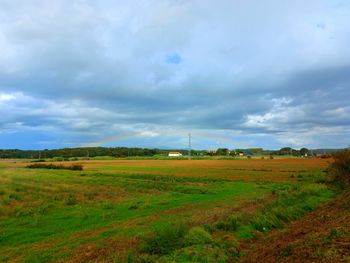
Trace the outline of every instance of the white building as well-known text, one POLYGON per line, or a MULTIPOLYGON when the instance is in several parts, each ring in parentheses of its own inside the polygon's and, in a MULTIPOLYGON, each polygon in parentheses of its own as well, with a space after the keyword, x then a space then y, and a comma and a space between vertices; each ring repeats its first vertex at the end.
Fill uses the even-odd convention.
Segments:
POLYGON ((183 155, 179 152, 169 152, 168 156, 171 157, 178 157, 183 155))

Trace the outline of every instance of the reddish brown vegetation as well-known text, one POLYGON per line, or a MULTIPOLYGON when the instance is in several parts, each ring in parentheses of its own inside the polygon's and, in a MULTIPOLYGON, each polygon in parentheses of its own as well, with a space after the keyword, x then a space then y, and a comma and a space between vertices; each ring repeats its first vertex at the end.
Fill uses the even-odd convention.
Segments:
POLYGON ((338 152, 334 154, 334 162, 330 165, 329 169, 329 173, 333 180, 337 182, 340 182, 344 184, 349 186, 350 184, 350 153, 349 149, 344 151, 338 152))
POLYGON ((341 195, 329 204, 323 206, 301 219, 289 225, 287 231, 279 230, 273 231, 256 242, 245 244, 245 248, 248 254, 239 262, 263 262, 280 262, 330 262, 350 262, 350 193, 348 192, 341 195))
POLYGON ((294 181, 299 174, 311 173, 317 171, 325 169, 329 165, 330 159, 319 159, 321 158, 309 159, 294 158, 292 159, 275 159, 271 160, 265 159, 225 160, 136 160, 85 161, 81 162, 86 170, 99 170, 104 167, 109 168, 102 171, 112 173, 128 173, 135 174, 139 173, 144 174, 168 175, 198 177, 209 177, 222 178, 232 180, 252 180, 281 181, 294 181))

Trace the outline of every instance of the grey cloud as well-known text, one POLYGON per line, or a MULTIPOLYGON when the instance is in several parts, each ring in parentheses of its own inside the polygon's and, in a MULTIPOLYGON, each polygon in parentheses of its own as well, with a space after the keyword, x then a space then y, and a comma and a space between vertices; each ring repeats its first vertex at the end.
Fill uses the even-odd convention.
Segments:
POLYGON ((350 7, 326 1, 295 1, 288 6, 278 1, 269 0, 263 4, 255 1, 224 1, 214 5, 212 1, 124 1, 107 1, 92 3, 76 1, 38 1, 30 2, 4 1, 0 4, 0 48, 7 53, 0 53, 0 94, 23 94, 14 101, 0 102, 0 112, 7 114, 0 122, 0 127, 14 127, 9 124, 21 123, 21 127, 50 129, 67 135, 81 133, 90 138, 134 129, 150 131, 170 126, 179 129, 201 129, 241 131, 249 135, 263 134, 280 138, 293 137, 288 131, 294 128, 296 136, 308 129, 315 130, 315 136, 327 134, 323 128, 328 127, 343 131, 347 135, 350 124, 348 103, 350 86, 350 58, 348 47, 350 26, 346 22, 350 13, 350 7), (177 63, 167 63, 171 54, 178 54, 177 63), (276 101, 289 100, 288 104, 276 105, 276 101), (116 125, 112 130, 111 123, 116 125))

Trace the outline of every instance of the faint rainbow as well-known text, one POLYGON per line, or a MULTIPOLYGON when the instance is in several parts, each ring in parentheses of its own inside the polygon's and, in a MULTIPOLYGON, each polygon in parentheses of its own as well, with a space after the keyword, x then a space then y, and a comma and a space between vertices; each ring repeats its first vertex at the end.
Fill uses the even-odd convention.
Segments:
POLYGON ((137 133, 130 133, 128 134, 114 135, 102 138, 102 139, 92 142, 84 144, 83 147, 95 147, 110 143, 129 139, 139 137, 138 135, 137 137, 137 133))
MULTIPOLYGON (((136 138, 156 137, 163 136, 175 136, 187 138, 188 132, 182 131, 164 130, 160 132, 159 131, 155 132, 156 136, 146 132, 138 132, 123 134, 108 136, 96 141, 89 143, 83 145, 83 147, 95 147, 124 140, 136 138)), ((213 141, 218 141, 225 144, 232 145, 232 148, 237 146, 242 147, 240 142, 235 141, 227 136, 209 133, 210 132, 197 131, 192 133, 193 139, 200 138, 213 141)))

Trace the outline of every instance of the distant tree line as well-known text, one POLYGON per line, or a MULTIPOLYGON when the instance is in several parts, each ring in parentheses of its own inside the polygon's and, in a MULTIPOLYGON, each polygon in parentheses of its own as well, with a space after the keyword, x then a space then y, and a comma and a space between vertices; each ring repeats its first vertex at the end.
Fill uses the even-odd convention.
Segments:
POLYGON ((48 158, 61 157, 65 158, 76 157, 85 157, 108 156, 118 157, 139 156, 151 156, 159 154, 163 154, 167 152, 167 151, 159 149, 133 148, 121 147, 80 147, 76 148, 49 149, 41 150, 22 150, 14 149, 0 150, 0 158, 33 158, 37 159, 42 158, 48 158))
POLYGON ((290 147, 284 147, 278 150, 265 150, 262 148, 257 148, 237 149, 233 149, 231 150, 227 148, 219 148, 215 150, 209 151, 207 153, 208 155, 217 156, 237 156, 241 154, 246 155, 244 156, 263 155, 281 155, 300 156, 308 156, 325 155, 333 153, 341 150, 343 149, 317 149, 311 150, 306 148, 302 148, 298 150, 290 147))
MULTIPOLYGON (((61 157, 61 158, 84 157, 113 156, 111 157, 130 157, 134 156, 149 157, 157 155, 166 155, 171 151, 178 151, 184 155, 188 155, 188 151, 183 149, 177 150, 152 149, 144 148, 113 147, 78 147, 76 148, 48 149, 42 150, 30 150, 8 149, 0 150, 0 158, 16 158, 39 159, 61 157)), ((252 155, 273 155, 310 156, 318 154, 328 154, 337 151, 337 149, 324 149, 310 150, 306 148, 302 148, 299 150, 293 149, 289 147, 285 147, 278 150, 265 150, 261 148, 236 149, 232 150, 225 148, 217 148, 219 149, 209 151, 205 150, 191 150, 191 156, 234 156, 242 154, 247 156, 252 155)))

